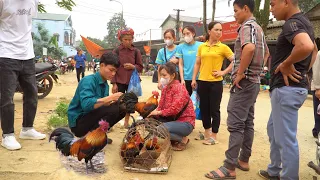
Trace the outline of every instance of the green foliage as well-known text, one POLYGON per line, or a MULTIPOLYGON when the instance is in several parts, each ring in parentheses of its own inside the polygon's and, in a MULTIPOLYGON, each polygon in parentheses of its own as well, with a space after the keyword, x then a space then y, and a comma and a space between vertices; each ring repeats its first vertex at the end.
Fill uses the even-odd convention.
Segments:
MULTIPOLYGON (((56 4, 60 7, 67 10, 72 11, 72 8, 76 6, 75 2, 72 0, 56 0, 56 4)), ((44 4, 40 3, 38 5, 38 11, 42 13, 46 13, 45 6, 44 4)))
POLYGON ((54 112, 56 112, 55 113, 51 115, 48 122, 48 126, 51 127, 55 128, 58 127, 64 127, 68 126, 68 121, 67 112, 69 104, 68 101, 64 100, 62 100, 57 103, 57 106, 54 112))
POLYGON ((260 6, 262 2, 261 0, 256 0, 255 3, 256 3, 255 6, 254 15, 256 18, 257 22, 262 28, 265 33, 266 33, 267 27, 269 22, 270 10, 270 0, 264 0, 263 9, 260 9, 260 6))
POLYGON ((107 25, 108 35, 104 37, 104 41, 106 41, 109 48, 115 47, 120 44, 120 43, 117 37, 118 30, 121 29, 121 25, 123 25, 123 27, 126 27, 125 20, 122 20, 122 14, 120 13, 116 13, 111 19, 108 23, 107 25))
POLYGON ((299 5, 300 9, 304 12, 307 12, 311 9, 316 5, 319 3, 320 3, 320 0, 302 0, 304 1, 299 1, 299 5))
POLYGON ((49 57, 50 56, 55 59, 61 59, 62 56, 66 56, 66 53, 59 47, 58 46, 57 36, 54 35, 52 36, 49 35, 49 31, 45 28, 43 24, 39 23, 37 25, 38 34, 34 34, 33 37, 34 51, 36 56, 40 55, 41 57, 43 54, 43 47, 47 48, 48 52, 47 52, 49 57))

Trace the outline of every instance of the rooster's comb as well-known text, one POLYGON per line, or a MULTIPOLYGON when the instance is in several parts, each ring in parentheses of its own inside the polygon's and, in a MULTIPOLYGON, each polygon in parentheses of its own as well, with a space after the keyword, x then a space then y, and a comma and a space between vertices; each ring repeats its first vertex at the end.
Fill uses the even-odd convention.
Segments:
POLYGON ((157 91, 152 91, 152 94, 155 96, 159 96, 159 92, 157 91))
POLYGON ((104 120, 100 120, 99 123, 99 125, 105 129, 108 129, 109 127, 109 123, 104 120))

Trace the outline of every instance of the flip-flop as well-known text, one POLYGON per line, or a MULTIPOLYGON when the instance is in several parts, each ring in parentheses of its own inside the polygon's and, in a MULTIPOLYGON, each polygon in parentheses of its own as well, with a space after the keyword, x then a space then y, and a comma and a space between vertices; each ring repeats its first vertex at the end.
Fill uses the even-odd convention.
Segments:
POLYGON ((208 173, 205 174, 205 178, 206 177, 210 179, 222 180, 225 179, 236 179, 236 176, 231 176, 231 175, 227 169, 223 166, 222 166, 219 168, 217 169, 220 170, 223 174, 226 177, 221 177, 217 172, 213 170, 214 171, 210 171, 210 173, 214 176, 212 176, 208 173))
POLYGON ((211 137, 209 138, 202 143, 205 145, 213 145, 217 144, 217 141, 213 138, 211 137))
POLYGON ((239 162, 237 162, 236 167, 241 170, 244 171, 249 171, 251 169, 249 168, 245 168, 240 165, 239 162))
POLYGON ((199 132, 198 136, 194 138, 196 139, 194 140, 204 140, 205 138, 203 133, 199 132))
POLYGON ((186 149, 186 147, 188 144, 190 140, 188 139, 187 143, 184 143, 180 142, 174 145, 172 148, 174 151, 182 151, 186 149))

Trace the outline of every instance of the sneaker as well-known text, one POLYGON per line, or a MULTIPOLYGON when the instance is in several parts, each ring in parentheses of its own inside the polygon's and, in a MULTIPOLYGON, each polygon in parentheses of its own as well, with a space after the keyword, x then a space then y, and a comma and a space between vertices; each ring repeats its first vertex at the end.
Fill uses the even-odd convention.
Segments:
POLYGON ((1 145, 7 149, 10 150, 16 150, 21 149, 21 146, 19 142, 17 142, 16 138, 13 136, 7 136, 3 138, 2 137, 2 141, 1 145))
POLYGON ((278 176, 270 176, 267 171, 263 170, 259 170, 258 174, 263 178, 269 180, 280 180, 280 177, 278 176))
POLYGON ((19 138, 22 139, 40 140, 45 139, 46 137, 46 135, 36 131, 35 129, 31 129, 26 131, 21 130, 19 138))

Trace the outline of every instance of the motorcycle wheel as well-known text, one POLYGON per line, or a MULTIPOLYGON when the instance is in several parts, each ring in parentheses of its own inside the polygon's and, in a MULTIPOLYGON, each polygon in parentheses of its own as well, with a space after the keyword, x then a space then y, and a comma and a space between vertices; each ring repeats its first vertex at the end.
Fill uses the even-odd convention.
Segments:
POLYGON ((51 91, 53 87, 53 81, 51 77, 49 76, 46 77, 39 82, 38 81, 37 87, 38 85, 38 99, 42 99, 46 97, 51 91))

